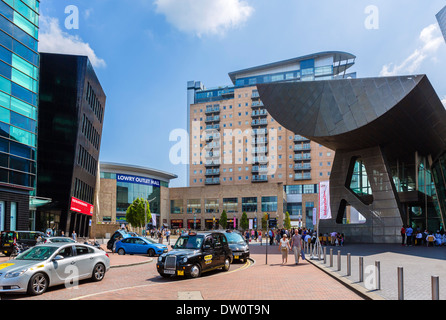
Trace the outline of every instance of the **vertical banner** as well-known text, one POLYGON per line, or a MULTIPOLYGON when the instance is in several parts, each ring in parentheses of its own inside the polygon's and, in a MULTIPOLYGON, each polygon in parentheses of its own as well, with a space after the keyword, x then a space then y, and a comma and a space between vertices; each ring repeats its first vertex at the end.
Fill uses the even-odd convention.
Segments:
POLYGON ((316 226, 317 222, 317 208, 313 208, 313 218, 312 216, 313 220, 313 226, 316 226))
POLYGON ((156 221, 156 215, 152 214, 152 223, 153 227, 156 227, 157 226, 156 221))
POLYGON ((319 200, 320 220, 327 220, 332 218, 330 206, 330 196, 329 185, 329 181, 324 181, 326 182, 320 182, 319 193, 319 200))
POLYGON ((253 219, 249 219, 249 228, 250 230, 253 229, 253 219))

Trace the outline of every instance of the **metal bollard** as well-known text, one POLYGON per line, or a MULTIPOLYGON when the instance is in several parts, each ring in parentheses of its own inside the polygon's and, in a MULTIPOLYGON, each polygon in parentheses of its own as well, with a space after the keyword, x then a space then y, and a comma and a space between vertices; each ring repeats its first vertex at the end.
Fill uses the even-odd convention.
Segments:
POLYGON ((330 267, 333 267, 333 249, 330 249, 330 267))
POLYGON ((340 271, 341 271, 341 252, 342 251, 338 250, 337 261, 337 270, 340 271))
POLYGON ((439 291, 439 276, 433 276, 431 277, 432 289, 432 300, 440 300, 439 291))
POLYGON ((398 267, 397 271, 398 281, 398 300, 404 300, 404 280, 403 267, 398 267))
POLYGON ((328 248, 324 247, 323 249, 324 253, 324 264, 328 263, 327 262, 327 258, 326 260, 327 254, 326 249, 328 248))
POLYGON ((349 252, 347 255, 347 276, 351 276, 351 255, 349 252))
POLYGON ((377 290, 381 290, 381 285, 380 266, 380 261, 376 261, 375 264, 375 289, 377 290))
POLYGON ((363 282, 364 280, 364 262, 363 257, 359 257, 359 282, 363 282))

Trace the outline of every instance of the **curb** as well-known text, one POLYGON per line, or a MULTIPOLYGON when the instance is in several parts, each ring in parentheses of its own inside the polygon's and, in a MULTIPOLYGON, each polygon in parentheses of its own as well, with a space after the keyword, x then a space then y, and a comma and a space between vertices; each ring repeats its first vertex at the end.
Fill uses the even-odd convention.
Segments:
POLYGON ((345 286, 366 300, 379 300, 383 301, 386 300, 385 298, 367 290, 367 289, 355 283, 350 280, 345 278, 336 272, 332 270, 327 267, 315 262, 310 259, 306 259, 306 261, 313 265, 345 286))

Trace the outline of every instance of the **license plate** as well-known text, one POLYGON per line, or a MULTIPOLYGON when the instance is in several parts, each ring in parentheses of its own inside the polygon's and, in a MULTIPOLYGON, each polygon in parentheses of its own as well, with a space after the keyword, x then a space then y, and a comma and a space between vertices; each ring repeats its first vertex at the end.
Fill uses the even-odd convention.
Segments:
POLYGON ((184 271, 180 270, 178 272, 177 270, 177 275, 180 276, 184 276, 184 271))
POLYGON ((239 256, 237 254, 235 257, 234 255, 234 259, 239 259, 239 256))
POLYGON ((175 270, 164 270, 164 273, 167 274, 174 275, 175 274, 175 270))
POLYGON ((9 244, 4 244, 5 247, 9 247, 11 245, 9 244))

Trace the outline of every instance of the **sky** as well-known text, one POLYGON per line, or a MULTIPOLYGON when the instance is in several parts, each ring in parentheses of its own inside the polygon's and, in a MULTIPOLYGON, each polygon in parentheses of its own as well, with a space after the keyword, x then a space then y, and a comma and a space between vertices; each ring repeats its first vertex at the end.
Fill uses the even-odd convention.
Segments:
POLYGON ((83 55, 89 56, 107 97, 100 161, 136 165, 160 170, 179 175, 171 184, 172 188, 187 186, 187 165, 173 163, 169 158, 170 151, 178 141, 169 141, 170 134, 178 129, 187 131, 187 81, 202 81, 206 87, 230 85, 229 72, 324 51, 344 51, 354 54, 357 58, 353 69, 359 78, 396 75, 426 74, 446 107, 446 45, 434 15, 446 5, 446 0, 337 0, 274 0, 41 0, 39 46, 39 51, 83 55))

